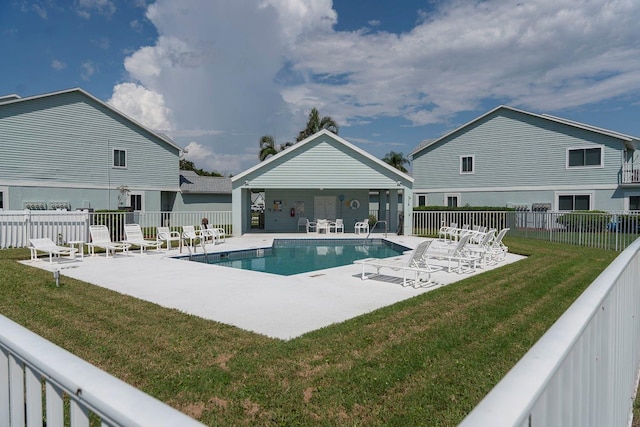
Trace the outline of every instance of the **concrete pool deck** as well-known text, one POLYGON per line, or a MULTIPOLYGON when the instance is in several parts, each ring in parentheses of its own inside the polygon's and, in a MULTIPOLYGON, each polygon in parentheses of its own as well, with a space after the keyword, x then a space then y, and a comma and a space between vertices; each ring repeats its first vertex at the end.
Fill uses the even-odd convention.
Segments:
MULTIPOLYGON (((402 286, 402 279, 390 270, 382 271, 383 276, 361 281, 362 266, 354 264, 290 276, 283 276, 175 259, 179 250, 150 251, 142 255, 138 250, 108 258, 103 254, 50 264, 47 258, 34 261, 24 261, 25 264, 49 270, 59 270, 61 275, 77 279, 160 305, 211 320, 231 325, 270 337, 287 340, 311 331, 358 316, 483 272, 525 258, 508 253, 506 261, 469 274, 448 273, 439 270, 431 275, 436 284, 417 288, 402 286)), ((223 244, 207 244, 208 253, 235 251, 245 249, 270 247, 275 238, 363 238, 354 234, 332 234, 328 236, 298 233, 294 234, 247 234, 241 237, 228 238, 223 244)), ((388 240, 413 249, 426 238, 388 234, 388 240)), ((403 260, 410 255, 402 255, 403 260)))

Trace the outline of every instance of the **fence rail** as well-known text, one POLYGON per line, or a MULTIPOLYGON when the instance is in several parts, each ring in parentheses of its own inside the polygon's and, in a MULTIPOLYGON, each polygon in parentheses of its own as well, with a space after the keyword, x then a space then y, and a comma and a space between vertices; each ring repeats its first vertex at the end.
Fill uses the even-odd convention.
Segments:
POLYGON ((510 228, 509 236, 530 238, 555 242, 613 250, 622 251, 636 239, 640 233, 640 213, 634 212, 566 212, 503 211, 413 211, 413 229, 415 235, 436 235, 441 226, 456 223, 459 227, 464 224, 484 226, 497 229, 510 228))
POLYGON ((631 425, 633 406, 640 366, 640 287, 638 281, 640 270, 640 238, 620 254, 616 259, 585 291, 518 363, 462 422, 461 427, 484 426, 619 426, 631 425))
POLYGON ((3 316, 0 316, 0 426, 6 426, 89 427, 90 419, 98 418, 102 426, 133 426, 152 425, 199 426, 203 425, 175 409, 112 376, 37 335, 3 316))
POLYGON ((0 248, 19 247, 29 246, 29 239, 48 237, 60 244, 72 241, 89 241, 89 225, 98 224, 104 224, 110 229, 113 240, 121 240, 125 238, 124 231, 124 225, 130 223, 140 224, 147 238, 156 238, 156 226, 169 226, 172 230, 180 231, 183 225, 200 225, 203 218, 207 218, 210 225, 224 229, 227 235, 232 234, 232 216, 230 211, 176 212, 101 212, 75 211, 25 211, 0 211, 0 248))

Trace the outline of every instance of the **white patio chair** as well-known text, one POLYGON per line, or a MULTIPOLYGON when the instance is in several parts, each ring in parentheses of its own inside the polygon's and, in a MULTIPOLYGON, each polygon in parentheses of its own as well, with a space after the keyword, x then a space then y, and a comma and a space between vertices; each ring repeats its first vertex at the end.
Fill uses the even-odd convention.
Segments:
POLYGON ((59 259, 63 255, 69 256, 69 259, 73 260, 79 249, 58 245, 49 238, 37 238, 33 239, 29 239, 31 245, 30 249, 31 253, 31 260, 37 260, 37 252, 43 252, 49 254, 49 262, 52 263, 54 257, 59 259))
POLYGON ((329 221, 326 219, 318 219, 316 222, 316 233, 322 233, 323 229, 326 234, 330 233, 329 221))
POLYGON ((215 244, 221 243, 225 238, 225 233, 223 229, 215 227, 208 224, 200 229, 200 234, 205 241, 210 240, 215 244))
POLYGON ((369 222, 368 218, 363 221, 355 223, 354 228, 355 234, 368 234, 369 232, 369 222))
POLYGON ((343 219, 336 219, 336 221, 334 222, 330 222, 329 225, 330 232, 332 228, 335 234, 339 231, 344 234, 344 226, 343 219))
POLYGON ((108 259, 110 251, 115 256, 116 251, 120 251, 126 253, 131 246, 131 244, 126 242, 116 242, 112 241, 110 232, 107 226, 103 225, 93 225, 89 227, 91 238, 91 242, 87 243, 90 255, 95 255, 95 247, 102 248, 106 251, 106 256, 108 259))
POLYGON ((172 242, 179 242, 179 246, 181 249, 182 240, 179 232, 175 231, 171 231, 169 227, 164 227, 158 226, 157 228, 156 239, 161 245, 166 243, 167 247, 167 251, 172 248, 172 242))
POLYGON ((304 228, 308 234, 311 231, 315 232, 316 230, 316 224, 315 222, 311 222, 305 217, 299 217, 297 227, 298 227, 298 231, 300 231, 300 227, 304 227, 304 228))
POLYGON ((380 270, 384 268, 390 269, 396 271, 402 271, 403 286, 411 285, 415 287, 433 284, 430 274, 436 270, 428 264, 427 259, 425 255, 432 241, 427 240, 420 243, 413 251, 409 259, 405 261, 400 258, 371 258, 354 261, 355 264, 362 264, 361 280, 365 280, 380 275, 380 270), (375 268, 377 272, 368 275, 364 272, 367 266, 375 268))
POLYGON ((182 232, 182 240, 188 243, 189 248, 193 248, 195 253, 196 245, 196 241, 202 244, 203 242, 203 237, 200 232, 195 229, 195 226, 185 225, 182 232))
POLYGON ((147 240, 145 239, 141 228, 139 224, 125 224, 124 228, 126 237, 125 242, 130 243, 139 247, 141 255, 146 249, 152 249, 156 250, 161 249, 162 243, 155 240, 147 240))

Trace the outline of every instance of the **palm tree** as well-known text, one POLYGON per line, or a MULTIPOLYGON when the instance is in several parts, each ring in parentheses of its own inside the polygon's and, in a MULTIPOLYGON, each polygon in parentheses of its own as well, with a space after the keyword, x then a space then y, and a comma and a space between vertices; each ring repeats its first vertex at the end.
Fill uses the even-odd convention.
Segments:
POLYGON ((320 117, 318 109, 314 107, 309 114, 307 123, 305 129, 299 132, 296 142, 299 142, 321 130, 326 129, 338 135, 338 126, 332 118, 328 116, 320 117))
POLYGON ((408 171, 404 166, 404 164, 408 164, 411 162, 406 158, 405 158, 403 153, 399 152, 389 151, 382 160, 386 163, 399 170, 405 173, 408 171))
POLYGON ((259 156, 260 161, 264 161, 268 157, 276 154, 280 152, 293 145, 291 142, 287 142, 284 144, 282 144, 278 147, 276 146, 276 142, 274 137, 270 135, 265 135, 260 138, 259 143, 260 147, 259 156))

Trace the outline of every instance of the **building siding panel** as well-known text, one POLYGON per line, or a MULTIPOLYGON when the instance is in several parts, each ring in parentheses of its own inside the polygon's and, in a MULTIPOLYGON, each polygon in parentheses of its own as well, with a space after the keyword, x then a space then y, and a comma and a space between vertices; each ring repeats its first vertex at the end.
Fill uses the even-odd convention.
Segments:
POLYGON ((398 176, 369 160, 356 155, 344 146, 329 142, 326 137, 321 137, 312 143, 305 146, 303 151, 287 156, 283 156, 271 164, 269 170, 263 172, 248 175, 246 179, 250 180, 253 187, 304 188, 387 188, 396 184, 398 176))
MULTIPOLYGON (((509 187, 535 187, 600 186, 607 184, 614 187, 618 184, 624 146, 620 139, 508 109, 500 109, 416 154, 413 159, 414 189, 418 192, 434 193, 453 188, 464 189, 471 192, 475 189, 509 187), (566 168, 567 148, 602 147, 604 168, 566 168), (474 174, 460 174, 460 155, 474 155, 474 174)), ((491 201, 505 200, 497 195, 480 200, 477 195, 463 198, 462 203, 489 205, 491 201)), ((436 200, 443 197, 429 197, 429 204, 440 205, 436 200)), ((606 205, 616 205, 615 201, 606 205)))
POLYGON ((141 189, 151 187, 175 190, 178 185, 178 150, 172 147, 115 113, 77 91, 3 106, 0 110, 0 145, 4 153, 0 158, 0 168, 3 182, 12 181, 37 185, 46 185, 50 184, 104 188, 126 185, 131 189, 141 189), (121 148, 127 150, 127 169, 112 169, 112 148, 121 148))

